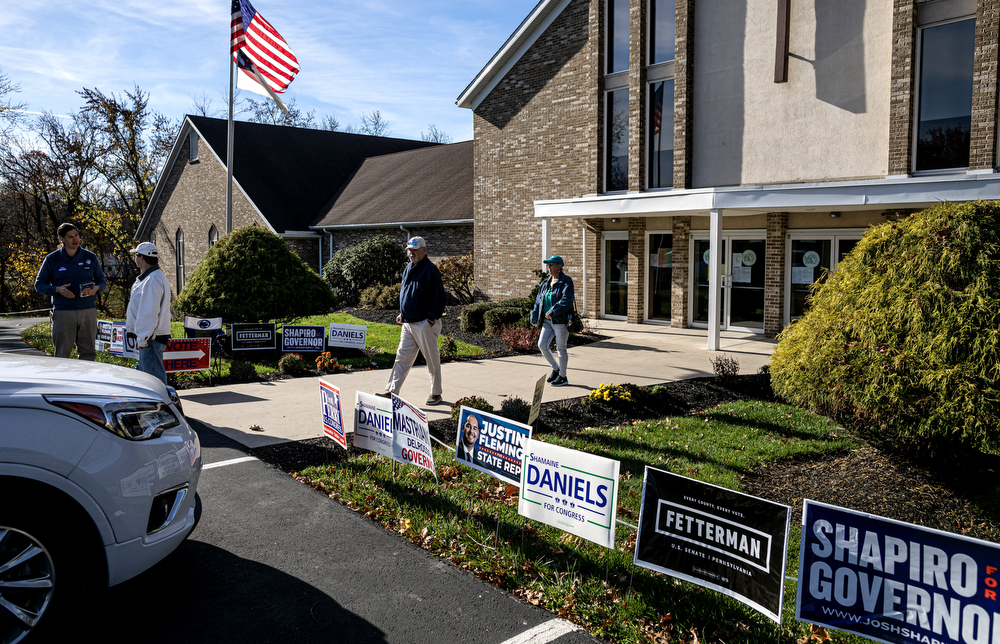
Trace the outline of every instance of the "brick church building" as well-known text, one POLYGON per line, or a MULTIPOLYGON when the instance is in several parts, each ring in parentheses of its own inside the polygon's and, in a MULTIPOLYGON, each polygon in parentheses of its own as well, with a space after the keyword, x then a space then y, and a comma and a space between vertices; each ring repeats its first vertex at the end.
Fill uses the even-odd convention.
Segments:
POLYGON ((478 287, 491 298, 527 295, 543 257, 559 253, 576 283, 578 305, 589 317, 707 329, 709 349, 717 348, 721 329, 773 335, 805 311, 809 285, 835 267, 870 227, 940 202, 998 198, 997 149, 998 0, 821 0, 806 3, 772 0, 542 0, 456 100, 474 117, 474 238, 478 287))

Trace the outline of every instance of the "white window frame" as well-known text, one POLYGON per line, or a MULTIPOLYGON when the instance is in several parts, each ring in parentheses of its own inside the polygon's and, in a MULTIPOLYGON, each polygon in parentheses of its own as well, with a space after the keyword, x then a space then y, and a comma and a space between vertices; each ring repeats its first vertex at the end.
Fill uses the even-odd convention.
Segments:
POLYGON ((831 240, 831 252, 830 265, 831 274, 836 271, 839 262, 837 257, 840 241, 860 241, 868 228, 826 228, 824 229, 798 229, 786 231, 784 273, 783 281, 784 289, 784 302, 783 321, 786 326, 791 323, 790 313, 791 293, 791 271, 792 255, 791 246, 793 240, 831 240))

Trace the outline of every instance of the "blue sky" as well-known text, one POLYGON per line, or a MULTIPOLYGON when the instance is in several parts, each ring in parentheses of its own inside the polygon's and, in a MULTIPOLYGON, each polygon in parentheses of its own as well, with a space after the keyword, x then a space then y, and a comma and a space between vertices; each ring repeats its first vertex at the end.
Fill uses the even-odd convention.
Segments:
MULTIPOLYGON (((326 115, 335 116, 343 126, 360 124, 359 114, 380 110, 392 136, 418 139, 431 123, 457 141, 472 139, 472 113, 455 105, 455 99, 536 5, 538 0, 253 0, 254 7, 283 35, 298 59, 302 69, 284 97, 304 111, 315 109, 317 123, 326 115)), ((27 110, 68 115, 82 106, 76 91, 86 87, 120 95, 136 84, 150 95, 150 107, 174 119, 193 111, 194 97, 206 95, 222 110, 228 83, 230 0, 165 0, 159 3, 134 0, 75 0, 67 3, 48 0, 5 0, 0 7, 0 70, 22 88, 13 101, 27 103, 27 110)))

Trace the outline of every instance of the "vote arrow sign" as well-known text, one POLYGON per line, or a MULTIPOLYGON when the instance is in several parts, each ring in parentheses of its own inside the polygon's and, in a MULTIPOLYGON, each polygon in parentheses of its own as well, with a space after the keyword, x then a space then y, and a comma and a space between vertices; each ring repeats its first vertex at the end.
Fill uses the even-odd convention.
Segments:
POLYGON ((210 366, 211 338, 171 338, 163 354, 163 362, 165 371, 169 373, 174 372, 209 370, 210 366))

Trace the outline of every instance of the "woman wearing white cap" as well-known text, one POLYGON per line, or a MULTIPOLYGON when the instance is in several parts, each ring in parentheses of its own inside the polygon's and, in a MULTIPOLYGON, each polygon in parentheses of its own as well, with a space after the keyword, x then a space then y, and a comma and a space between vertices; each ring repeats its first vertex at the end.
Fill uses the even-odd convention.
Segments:
POLYGON ((567 324, 568 319, 574 308, 574 287, 572 279, 562 272, 564 261, 560 256, 554 255, 544 261, 550 277, 540 285, 534 306, 531 313, 531 323, 542 328, 537 346, 552 369, 548 382, 557 387, 569 384, 566 374, 568 357, 566 348, 569 332, 567 324), (557 341, 558 362, 549 347, 554 336, 557 341))

